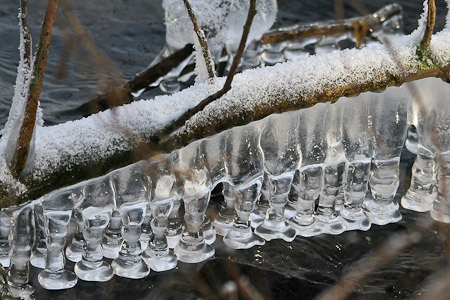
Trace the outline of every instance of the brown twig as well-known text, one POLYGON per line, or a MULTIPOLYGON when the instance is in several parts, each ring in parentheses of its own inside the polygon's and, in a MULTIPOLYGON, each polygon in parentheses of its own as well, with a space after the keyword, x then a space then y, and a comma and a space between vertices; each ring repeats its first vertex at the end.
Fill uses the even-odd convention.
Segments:
POLYGON ((192 44, 187 44, 184 48, 180 49, 158 63, 147 68, 138 74, 131 80, 119 87, 114 88, 110 91, 95 98, 84 104, 76 109, 78 111, 82 110, 87 112, 83 116, 87 116, 110 108, 129 103, 133 100, 131 93, 137 92, 148 87, 148 86, 167 74, 175 67, 188 58, 193 51, 192 44))
POLYGON ((208 74, 209 80, 211 82, 213 81, 215 77, 214 68, 214 63, 211 57, 209 50, 204 32, 200 29, 198 22, 192 7, 189 1, 190 0, 183 0, 191 20, 193 24, 194 30, 197 36, 202 52, 208 74))
POLYGON ((245 49, 247 40, 253 20, 253 19, 256 14, 256 0, 250 0, 250 4, 248 13, 246 21, 244 26, 242 35, 238 49, 234 58, 229 72, 223 87, 222 89, 202 100, 198 105, 193 108, 188 110, 175 121, 171 124, 168 125, 163 135, 164 136, 169 132, 173 132, 177 128, 181 126, 188 120, 197 113, 203 110, 207 105, 225 95, 231 88, 231 84, 245 49))
POLYGON ((425 49, 427 49, 430 47, 431 39, 433 32, 435 24, 436 14, 436 9, 435 0, 428 0, 428 9, 427 22, 425 32, 423 37, 422 44, 425 49))
POLYGON ((272 30, 264 34, 261 40, 261 44, 276 43, 314 36, 326 36, 348 32, 353 32, 355 27, 355 22, 359 28, 368 27, 368 32, 372 32, 377 26, 386 20, 400 13, 403 9, 397 4, 392 4, 386 6, 374 13, 366 16, 348 19, 341 21, 320 22, 303 25, 296 25, 272 30))
POLYGON ((30 84, 30 88, 25 109, 23 122, 21 126, 18 139, 11 164, 11 170, 14 176, 18 177, 24 168, 29 154, 31 141, 36 121, 36 116, 40 94, 42 87, 51 38, 53 25, 59 0, 49 0, 48 3, 42 27, 35 61, 33 69, 33 77, 30 84))

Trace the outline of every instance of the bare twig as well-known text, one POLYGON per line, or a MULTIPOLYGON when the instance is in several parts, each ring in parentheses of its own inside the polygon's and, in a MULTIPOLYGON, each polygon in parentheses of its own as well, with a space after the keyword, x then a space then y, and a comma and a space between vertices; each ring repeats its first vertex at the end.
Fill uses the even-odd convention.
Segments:
POLYGON ((245 49, 247 40, 253 20, 253 19, 256 14, 256 0, 250 0, 250 4, 246 22, 243 28, 243 32, 237 52, 234 58, 229 72, 223 87, 222 89, 202 100, 198 105, 191 109, 186 111, 184 114, 166 128, 164 135, 172 131, 181 126, 188 120, 197 113, 203 110, 207 105, 225 95, 231 88, 231 84, 245 49))
POLYGON ((192 7, 189 1, 190 0, 183 0, 191 20, 193 24, 194 30, 198 38, 198 40, 200 44, 203 56, 208 74, 209 80, 210 81, 212 82, 215 77, 214 69, 213 64, 214 66, 214 63, 211 57, 204 32, 200 28, 196 17, 192 7))
POLYGON ((30 145, 36 121, 36 116, 40 94, 42 87, 52 32, 53 25, 59 0, 49 0, 48 3, 42 27, 35 61, 33 69, 33 77, 30 84, 30 88, 25 109, 23 122, 20 130, 18 139, 11 164, 11 170, 14 176, 18 177, 24 168, 30 151, 30 145))
POLYGON ((430 48, 431 39, 433 32, 435 24, 436 14, 436 9, 435 0, 428 0, 428 11, 426 28, 422 42, 423 47, 426 49, 430 48))
POLYGON ((314 36, 327 36, 347 32, 353 32, 356 26, 355 23, 361 28, 364 26, 369 28, 366 30, 370 33, 380 24, 401 12, 402 8, 396 4, 392 4, 386 6, 372 14, 361 17, 348 19, 341 21, 320 22, 304 25, 296 25, 289 27, 281 28, 272 30, 264 34, 261 40, 261 44, 275 43, 314 36))
POLYGON ((129 103, 133 100, 131 93, 137 92, 148 87, 151 84, 155 82, 160 78, 164 76, 186 59, 193 52, 193 48, 191 44, 187 44, 184 48, 180 49, 158 63, 147 68, 138 74, 131 80, 119 87, 114 88, 108 92, 97 97, 89 101, 88 103, 81 106, 76 109, 77 111, 82 110, 86 111, 84 117, 110 108, 129 103))

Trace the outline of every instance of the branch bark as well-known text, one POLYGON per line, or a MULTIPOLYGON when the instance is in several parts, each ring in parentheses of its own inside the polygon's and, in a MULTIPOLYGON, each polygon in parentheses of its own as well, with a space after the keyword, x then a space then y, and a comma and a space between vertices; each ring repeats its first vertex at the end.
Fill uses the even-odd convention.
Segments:
POLYGON ((203 56, 205 62, 208 75, 210 81, 214 80, 215 76, 214 69, 214 63, 211 57, 208 46, 206 38, 204 33, 200 28, 196 17, 193 9, 189 1, 187 0, 183 0, 191 20, 201 48, 203 56))
POLYGON ((40 94, 42 87, 50 43, 53 25, 59 0, 49 0, 44 18, 37 51, 33 72, 33 77, 31 81, 30 88, 25 110, 23 123, 22 124, 11 164, 11 170, 14 176, 17 177, 22 173, 30 153, 30 145, 36 121, 36 116, 40 94))
POLYGON ((435 0, 428 0, 428 7, 427 22, 425 31, 424 36, 422 42, 422 44, 425 49, 429 49, 434 28, 435 24, 436 14, 436 9, 435 0))
POLYGON ((375 28, 386 20, 402 12, 402 8, 397 4, 392 4, 386 6, 372 14, 361 17, 348 19, 341 21, 320 22, 303 25, 296 25, 272 30, 264 34, 261 40, 261 44, 275 43, 315 36, 328 36, 348 32, 353 32, 357 28, 367 28, 367 33, 373 32, 375 28))

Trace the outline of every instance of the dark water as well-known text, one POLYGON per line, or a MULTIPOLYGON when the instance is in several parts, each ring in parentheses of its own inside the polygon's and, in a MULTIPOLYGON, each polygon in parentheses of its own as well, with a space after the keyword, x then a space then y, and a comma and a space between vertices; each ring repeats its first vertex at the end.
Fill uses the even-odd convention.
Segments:
MULTIPOLYGON (((293 242, 272 241, 261 247, 255 247, 249 250, 228 252, 219 239, 215 244, 217 254, 215 258, 204 263, 192 266, 181 263, 176 270, 162 273, 152 272, 149 277, 141 280, 129 280, 116 277, 108 283, 89 283, 80 281, 76 287, 67 291, 53 292, 42 290, 37 282, 38 270, 32 268, 31 280, 39 299, 238 299, 225 295, 222 290, 243 275, 252 287, 265 299, 312 299, 322 291, 335 283, 360 259, 371 254, 388 240, 407 232, 424 215, 402 210, 404 218, 400 223, 386 226, 373 226, 369 232, 347 232, 338 236, 321 235, 313 238, 298 238, 293 242)), ((100 50, 114 62, 98 66, 77 38, 68 39, 74 42, 68 55, 64 50, 68 44, 64 37, 71 37, 65 28, 66 16, 62 9, 58 13, 41 101, 45 122, 49 125, 80 118, 83 112, 74 110, 93 96, 98 88, 99 69, 106 69, 114 78, 117 74, 114 69, 121 70, 123 78, 128 79, 146 67, 163 46, 164 42, 163 12, 159 1, 139 0, 79 0, 72 3, 77 14, 100 50)), ((355 287, 351 299, 415 299, 427 290, 426 284, 430 276, 448 266, 440 239, 439 227, 435 226, 424 234, 425 238, 396 257, 382 268, 373 273, 359 286, 355 287)), ((13 92, 13 88, 18 57, 17 1, 0 0, 0 96, 0 125, 5 123, 13 92)), ((299 1, 279 0, 279 14, 276 26, 335 18, 333 0, 299 1)), ((374 11, 392 1, 384 0, 344 1, 346 17, 359 15, 361 11, 374 11)), ((404 7, 405 32, 411 32, 417 25, 417 19, 422 10, 422 0, 396 1, 404 7)), ((36 41, 46 1, 29 0, 29 16, 34 40, 36 41)), ((405 151, 402 162, 404 184, 400 189, 399 196, 403 193, 409 181, 408 173, 414 158, 405 151)), ((443 27, 443 16, 446 12, 444 2, 439 0, 437 29, 443 27)), ((258 299, 246 293, 241 288, 238 297, 242 299, 258 299)), ((68 263, 68 268, 72 269, 74 264, 68 263)))

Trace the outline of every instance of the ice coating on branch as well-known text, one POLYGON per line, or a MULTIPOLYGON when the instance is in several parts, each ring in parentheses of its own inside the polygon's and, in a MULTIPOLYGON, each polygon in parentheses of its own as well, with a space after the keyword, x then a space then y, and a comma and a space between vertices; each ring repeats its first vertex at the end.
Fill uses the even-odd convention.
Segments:
MULTIPOLYGON (((196 77, 195 81, 199 83, 207 81, 209 76, 208 74, 207 67, 201 46, 198 38, 194 31, 192 32, 194 35, 193 39, 194 41, 195 57, 195 72, 197 76, 196 77)), ((215 63, 211 62, 211 66, 214 73, 214 64, 215 63)), ((211 59, 211 53, 208 48, 208 54, 211 59)), ((215 78, 211 79, 214 80, 215 78)))
MULTIPOLYGON (((20 192, 24 191, 24 186, 13 178, 8 166, 11 160, 15 149, 23 119, 27 99, 29 91, 29 87, 31 82, 31 75, 33 68, 34 58, 30 57, 31 61, 26 61, 29 59, 25 57, 25 35, 26 33, 22 23, 21 15, 20 12, 18 16, 20 29, 19 50, 20 60, 18 65, 14 93, 9 114, 8 119, 4 127, 0 132, 1 136, 0 143, 0 178, 5 178, 10 185, 15 189, 20 192)), ((38 123, 41 127, 43 124, 40 110, 38 110, 37 125, 38 123)))
MULTIPOLYGON (((249 0, 191 0, 190 2, 199 24, 200 28, 204 30, 207 39, 209 47, 214 57, 220 54, 225 42, 231 38, 235 44, 239 43, 249 6, 249 0)), ((166 39, 168 46, 177 49, 181 48, 188 43, 194 43, 192 37, 193 26, 182 0, 163 0, 163 7, 165 11, 166 39)), ((248 40, 249 42, 256 39, 260 39, 263 33, 270 29, 275 20, 277 8, 276 0, 257 0, 256 6, 257 12, 254 21, 255 26, 252 27, 248 40)))

